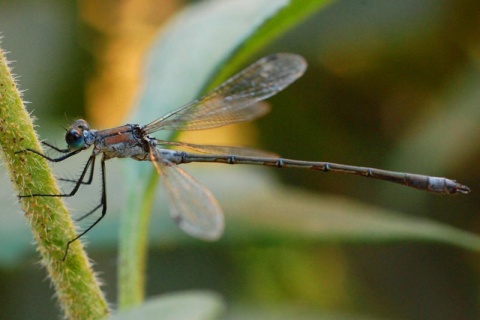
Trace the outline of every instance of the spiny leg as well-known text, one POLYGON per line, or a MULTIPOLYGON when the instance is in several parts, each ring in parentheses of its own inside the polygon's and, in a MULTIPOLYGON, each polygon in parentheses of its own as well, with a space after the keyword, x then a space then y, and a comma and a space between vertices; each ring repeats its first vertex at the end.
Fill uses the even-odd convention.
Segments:
POLYGON ((90 172, 89 177, 87 181, 79 180, 81 179, 76 180, 74 179, 58 178, 58 180, 63 181, 75 183, 77 183, 80 181, 81 184, 85 185, 89 185, 92 183, 93 179, 94 170, 95 166, 95 162, 94 160, 90 168, 90 172))
POLYGON ((61 149, 51 144, 44 141, 41 141, 42 144, 47 146, 51 148, 60 153, 69 153, 70 151, 70 149, 66 148, 68 149, 61 149))
MULTIPOLYGON (((75 195, 79 188, 82 183, 83 180, 89 167, 94 163, 96 155, 92 154, 86 164, 83 170, 79 179, 76 183, 73 189, 70 193, 66 194, 37 194, 23 195, 19 195, 20 198, 31 197, 39 196, 52 197, 70 197, 75 195)), ((48 159, 48 157, 39 153, 32 151, 33 152, 38 154, 42 156, 47 159, 48 159)), ((91 176, 93 176, 93 169, 91 172, 91 176)), ((71 157, 71 154, 66 155, 71 157)))
MULTIPOLYGON (((60 149, 53 145, 47 142, 43 141, 41 141, 41 143, 54 150, 61 153, 68 153, 71 151, 68 149, 60 149)), ((38 154, 44 158, 50 161, 58 162, 67 159, 65 158, 61 159, 62 157, 55 159, 56 160, 47 157, 46 158, 44 154, 40 154, 30 149, 26 149, 22 151, 19 151, 18 153, 26 151, 35 152, 33 153, 38 154), (60 159, 62 160, 57 160, 60 159)), ((82 184, 88 185, 92 183, 93 177, 93 172, 95 167, 93 164, 90 169, 90 175, 87 182, 82 181, 82 184)), ((58 180, 63 181, 77 183, 78 181, 79 180, 68 179, 58 178, 58 180)), ((77 153, 69 155, 72 156, 77 153)))
POLYGON ((67 242, 64 256, 62 259, 64 262, 67 256, 70 245, 88 232, 100 222, 104 217, 106 213, 107 208, 106 189, 106 183, 105 156, 102 156, 101 163, 101 173, 102 185, 101 200, 99 205, 89 212, 78 219, 76 221, 82 220, 83 219, 90 215, 102 206, 102 212, 100 216, 87 228, 71 240, 67 242))
POLYGON ((40 156, 49 161, 54 162, 60 162, 66 159, 83 151, 83 149, 78 149, 71 152, 60 149, 56 150, 62 153, 66 154, 57 158, 52 158, 38 151, 31 149, 27 148, 19 151, 16 151, 15 154, 25 153, 30 152, 40 156))

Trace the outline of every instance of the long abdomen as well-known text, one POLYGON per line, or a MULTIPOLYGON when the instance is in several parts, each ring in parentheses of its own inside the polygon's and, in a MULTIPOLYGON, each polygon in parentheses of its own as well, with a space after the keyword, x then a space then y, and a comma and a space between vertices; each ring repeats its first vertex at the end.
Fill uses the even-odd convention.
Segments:
POLYGON ((365 167, 361 167, 325 162, 315 162, 295 160, 279 158, 262 158, 228 155, 211 155, 195 154, 183 152, 175 152, 175 163, 204 162, 210 162, 232 164, 242 164, 263 165, 281 168, 300 168, 328 172, 350 174, 397 183, 402 185, 439 194, 452 194, 461 193, 465 194, 471 191, 468 187, 460 184, 453 180, 441 177, 433 177, 425 175, 397 172, 365 167))

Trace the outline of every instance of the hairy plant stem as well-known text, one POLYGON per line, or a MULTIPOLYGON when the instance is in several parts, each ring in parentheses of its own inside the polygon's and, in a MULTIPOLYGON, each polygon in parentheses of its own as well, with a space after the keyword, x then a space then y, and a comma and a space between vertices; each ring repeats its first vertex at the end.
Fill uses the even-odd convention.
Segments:
MULTIPOLYGON (((108 306, 80 241, 74 241, 64 262, 62 260, 67 242, 75 237, 75 232, 72 221, 60 197, 26 197, 21 199, 20 203, 30 227, 37 246, 37 250, 41 256, 41 263, 46 267, 50 279, 55 289, 57 298, 66 318, 71 319, 99 319, 107 317, 109 313, 108 306)), ((27 148, 42 150, 33 127, 32 121, 24 106, 19 90, 9 68, 4 52, 0 48, 0 154, 8 172, 14 188, 19 194, 26 195, 34 193, 55 194, 59 193, 58 187, 45 159, 30 153, 14 153, 27 148)))

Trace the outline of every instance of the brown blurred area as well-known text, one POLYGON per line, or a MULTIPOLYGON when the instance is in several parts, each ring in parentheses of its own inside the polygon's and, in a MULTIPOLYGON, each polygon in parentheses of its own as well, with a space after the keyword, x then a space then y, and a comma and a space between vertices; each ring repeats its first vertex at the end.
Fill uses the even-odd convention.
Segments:
POLYGON ((83 48, 91 54, 93 61, 92 71, 88 80, 86 90, 86 115, 93 125, 105 128, 119 125, 124 122, 125 118, 131 107, 135 105, 145 56, 153 38, 159 31, 164 23, 178 10, 183 6, 185 1, 175 0, 164 0, 160 1, 148 0, 97 1, 91 0, 82 0, 78 2, 79 18, 85 29, 80 39, 83 48))

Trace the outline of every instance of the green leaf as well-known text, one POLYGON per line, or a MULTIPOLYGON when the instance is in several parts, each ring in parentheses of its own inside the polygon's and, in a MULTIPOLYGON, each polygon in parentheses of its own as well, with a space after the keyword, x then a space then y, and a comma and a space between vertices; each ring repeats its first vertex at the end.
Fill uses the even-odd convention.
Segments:
MULTIPOLYGON (((238 1, 205 1, 189 6, 174 19, 153 47, 147 67, 145 88, 133 123, 145 124, 162 115, 198 97, 215 73, 216 69, 240 47, 241 57, 236 61, 246 60, 277 36, 321 7, 326 1, 314 1, 307 3, 301 1, 273 0, 238 1), (281 15, 277 19, 273 18, 279 11, 281 15)), ((121 224, 120 238, 119 305, 123 307, 136 304, 143 299, 143 272, 149 221, 149 215, 155 187, 158 177, 154 171, 130 162, 129 166, 127 184, 134 187, 131 192, 127 209, 121 224)), ((157 138, 165 138, 158 134, 157 138)))
POLYGON ((229 59, 228 65, 221 69, 209 86, 211 88, 215 87, 232 75, 243 65, 245 65, 250 59, 267 45, 294 26, 322 8, 334 1, 332 0, 312 0, 308 1, 298 0, 292 0, 289 5, 280 11, 275 16, 268 20, 250 37, 242 44, 229 59))
POLYGON ((224 207, 225 211, 231 213, 227 217, 227 225, 226 238, 237 244, 243 241, 258 243, 264 241, 276 243, 282 242, 323 243, 327 242, 356 243, 384 243, 406 241, 439 242, 461 247, 470 250, 480 251, 480 239, 478 235, 431 220, 367 204, 344 197, 329 195, 321 195, 293 188, 279 186, 272 182, 269 186, 253 187, 256 183, 253 172, 250 176, 244 173, 252 185, 250 190, 245 189, 243 194, 224 207))
POLYGON ((135 123, 147 123, 182 105, 191 101, 198 97, 208 81, 214 74, 216 69, 266 21, 288 4, 289 0, 260 0, 256 1, 203 1, 188 7, 173 19, 163 34, 160 35, 150 52, 145 75, 145 88, 141 98, 135 119, 135 123))
MULTIPOLYGON (((214 170, 199 168, 188 169, 190 174, 209 187, 221 205, 226 217, 226 229, 224 237, 218 241, 222 244, 237 247, 243 244, 262 244, 297 243, 315 245, 319 243, 330 243, 361 244, 368 243, 385 244, 395 242, 432 242, 448 244, 469 250, 480 251, 480 236, 436 221, 365 203, 345 197, 316 193, 280 185, 268 171, 273 169, 255 167, 219 166, 214 170)), ((162 203, 158 203, 155 208, 151 228, 156 231, 151 236, 151 242, 167 245, 174 243, 193 243, 198 246, 198 241, 183 234, 168 217, 168 209, 162 203)), ((372 185, 376 183, 387 185, 387 182, 371 181, 372 185)), ((406 190, 407 193, 415 194, 417 190, 406 190)), ((321 178, 324 173, 312 172, 321 178)), ((397 186, 397 192, 406 187, 397 186)))
POLYGON ((225 310, 224 302, 220 296, 214 293, 205 291, 191 291, 165 295, 150 299, 137 307, 132 309, 115 315, 111 318, 112 320, 135 319, 139 320, 146 319, 179 320, 183 319, 188 320, 201 320, 218 319, 224 314, 225 310))

